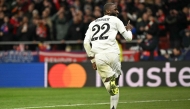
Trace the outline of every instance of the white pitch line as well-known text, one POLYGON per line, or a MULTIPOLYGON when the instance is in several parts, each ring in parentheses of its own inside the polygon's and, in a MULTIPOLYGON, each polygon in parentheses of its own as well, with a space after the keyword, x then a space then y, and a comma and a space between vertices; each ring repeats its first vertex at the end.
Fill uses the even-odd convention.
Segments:
MULTIPOLYGON (((45 108, 49 108, 62 107, 66 107, 81 106, 85 106, 96 105, 100 105, 111 104, 109 103, 91 103, 87 104, 77 104, 63 105, 59 105, 45 106, 32 107, 28 107, 14 108, 12 109, 30 109, 45 108)), ((174 100, 153 100, 139 101, 135 101, 123 102, 119 102, 120 104, 135 103, 144 103, 159 102, 166 102, 173 101, 171 102, 182 101, 186 101, 190 100, 190 99, 176 99, 174 100)))

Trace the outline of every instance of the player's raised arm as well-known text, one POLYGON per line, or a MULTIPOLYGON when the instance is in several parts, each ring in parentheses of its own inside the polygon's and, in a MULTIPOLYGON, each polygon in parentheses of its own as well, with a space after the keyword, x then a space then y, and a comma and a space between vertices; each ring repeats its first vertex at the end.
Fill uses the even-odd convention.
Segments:
POLYGON ((131 41, 132 39, 132 35, 130 21, 128 21, 128 23, 126 27, 124 25, 121 20, 118 19, 117 24, 118 31, 119 31, 121 35, 125 38, 126 41, 131 41), (126 29, 127 29, 127 30, 126 31, 126 29))

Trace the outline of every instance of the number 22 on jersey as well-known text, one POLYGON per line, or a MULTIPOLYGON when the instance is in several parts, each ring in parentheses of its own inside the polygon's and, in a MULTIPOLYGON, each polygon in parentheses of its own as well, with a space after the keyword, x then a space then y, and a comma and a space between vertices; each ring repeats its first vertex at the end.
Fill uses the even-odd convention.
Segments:
POLYGON ((94 41, 100 39, 98 40, 103 40, 108 39, 109 36, 105 36, 105 35, 110 29, 110 25, 107 23, 102 24, 104 25, 99 25, 97 24, 92 27, 92 30, 94 33, 91 39, 91 41, 94 41), (98 33, 101 32, 99 37, 98 35, 97 37, 97 33, 98 33), (102 31, 99 30, 104 30, 102 31))

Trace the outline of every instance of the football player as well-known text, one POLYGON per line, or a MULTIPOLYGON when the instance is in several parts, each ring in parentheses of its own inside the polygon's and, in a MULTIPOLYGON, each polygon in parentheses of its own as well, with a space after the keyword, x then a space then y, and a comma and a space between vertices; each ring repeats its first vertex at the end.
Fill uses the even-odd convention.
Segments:
POLYGON ((109 92, 110 96, 110 109, 116 109, 117 107, 118 102, 119 98, 119 87, 118 85, 119 77, 121 74, 121 69, 120 54, 121 56, 120 51, 116 40, 116 36, 118 32, 124 37, 126 41, 131 41, 132 39, 132 34, 131 30, 130 21, 128 23, 126 27, 124 25, 121 20, 117 17, 119 13, 117 7, 114 3, 106 3, 104 6, 104 16, 97 19, 91 22, 85 35, 84 43, 84 47, 89 58, 91 58, 92 65, 95 70, 97 70, 107 91, 109 92))

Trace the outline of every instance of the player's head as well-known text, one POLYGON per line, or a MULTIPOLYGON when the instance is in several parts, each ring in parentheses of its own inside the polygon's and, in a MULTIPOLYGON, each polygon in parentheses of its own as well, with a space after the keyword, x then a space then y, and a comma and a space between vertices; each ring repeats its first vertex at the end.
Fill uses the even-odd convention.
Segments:
POLYGON ((104 6, 104 13, 105 15, 118 16, 119 13, 117 7, 114 3, 106 3, 104 6))

